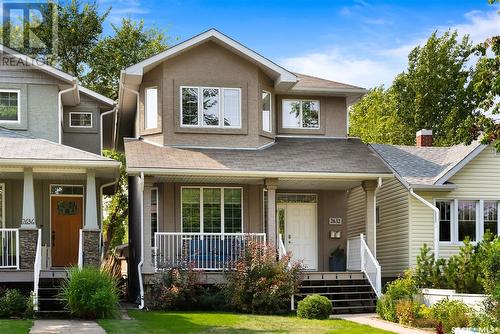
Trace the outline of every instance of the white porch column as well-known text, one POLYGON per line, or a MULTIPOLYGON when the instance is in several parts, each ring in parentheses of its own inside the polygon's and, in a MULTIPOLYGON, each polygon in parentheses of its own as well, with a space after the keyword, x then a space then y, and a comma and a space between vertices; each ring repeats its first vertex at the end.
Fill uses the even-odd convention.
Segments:
POLYGON ((95 176, 95 170, 87 170, 86 177, 86 186, 85 209, 85 217, 84 230, 98 230, 99 228, 98 224, 97 205, 96 191, 95 176))
POLYGON ((365 224, 366 242, 372 253, 376 258, 376 197, 377 181, 363 181, 363 188, 365 192, 365 203, 366 213, 365 224))
POLYGON ((276 210, 276 191, 278 183, 278 179, 275 178, 265 179, 265 185, 267 190, 268 202, 268 210, 267 215, 268 224, 266 234, 267 232, 267 243, 276 247, 277 245, 277 233, 276 210))
POLYGON ((23 203, 22 214, 21 229, 36 229, 35 210, 35 198, 34 191, 33 172, 32 168, 25 168, 24 171, 23 196, 23 203))

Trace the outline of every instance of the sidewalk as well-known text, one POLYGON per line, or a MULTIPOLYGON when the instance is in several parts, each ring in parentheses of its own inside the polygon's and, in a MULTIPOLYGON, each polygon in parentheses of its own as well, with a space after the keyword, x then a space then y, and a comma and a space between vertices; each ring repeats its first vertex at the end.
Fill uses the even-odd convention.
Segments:
POLYGON ((377 317, 377 314, 373 313, 367 314, 356 314, 336 315, 332 317, 338 318, 366 325, 400 334, 424 334, 435 333, 432 331, 428 331, 420 329, 416 329, 407 327, 394 323, 383 320, 377 317))
POLYGON ((64 320, 35 320, 34 325, 30 330, 30 334, 106 334, 103 328, 99 326, 96 322, 92 321, 64 320))

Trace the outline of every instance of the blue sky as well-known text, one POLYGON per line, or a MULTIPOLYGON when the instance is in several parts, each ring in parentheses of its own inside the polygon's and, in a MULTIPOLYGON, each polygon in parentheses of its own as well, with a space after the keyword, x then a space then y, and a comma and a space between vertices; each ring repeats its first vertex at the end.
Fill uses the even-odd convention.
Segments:
POLYGON ((135 19, 144 19, 147 25, 167 30, 168 35, 181 41, 213 27, 219 30, 265 56, 292 70, 367 87, 372 87, 381 84, 389 85, 395 75, 405 68, 407 54, 416 45, 422 42, 435 30, 457 29, 462 34, 468 33, 477 42, 500 31, 500 15, 496 13, 500 8, 487 5, 487 0, 441 1, 370 1, 366 0, 346 1, 290 1, 191 1, 99 0, 102 8, 113 6, 107 23, 118 23, 122 17, 129 16, 135 19))

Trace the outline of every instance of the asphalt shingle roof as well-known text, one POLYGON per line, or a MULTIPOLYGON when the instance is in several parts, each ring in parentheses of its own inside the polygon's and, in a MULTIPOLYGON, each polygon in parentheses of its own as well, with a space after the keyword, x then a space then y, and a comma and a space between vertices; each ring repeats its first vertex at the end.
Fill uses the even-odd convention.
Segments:
POLYGON ((352 85, 338 82, 308 75, 299 73, 293 73, 298 77, 299 81, 294 85, 294 90, 299 90, 303 88, 334 89, 362 89, 364 88, 352 85))
POLYGON ((475 142, 470 145, 458 145, 450 147, 426 147, 406 146, 379 144, 370 144, 373 148, 393 169, 402 178, 410 185, 434 185, 438 180, 475 150, 481 143, 475 142))
POLYGON ((67 146, 52 142, 48 140, 38 138, 34 138, 17 132, 0 127, 0 161, 3 159, 17 159, 21 160, 25 159, 34 160, 64 160, 87 161, 114 162, 114 160, 95 154, 67 146))
POLYGON ((230 149, 204 149, 165 147, 157 146, 141 140, 129 139, 125 140, 125 149, 128 168, 190 169, 211 170, 246 171, 302 172, 393 174, 390 170, 377 155, 376 153, 358 139, 332 139, 320 138, 316 139, 302 138, 278 138, 275 144, 264 149, 256 150, 230 149))

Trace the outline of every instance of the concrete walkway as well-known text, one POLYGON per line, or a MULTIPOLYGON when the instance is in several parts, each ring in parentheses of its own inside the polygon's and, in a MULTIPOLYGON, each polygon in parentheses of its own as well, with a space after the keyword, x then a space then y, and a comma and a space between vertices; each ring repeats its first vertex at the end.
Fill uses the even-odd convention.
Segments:
POLYGON ((332 317, 338 318, 366 325, 400 334, 425 334, 434 333, 434 331, 428 331, 420 329, 416 329, 407 327, 380 319, 375 313, 371 313, 367 314, 355 314, 337 315, 332 317))
POLYGON ((92 321, 64 320, 36 320, 33 326, 30 331, 30 334, 106 334, 103 328, 99 326, 96 322, 92 321))

